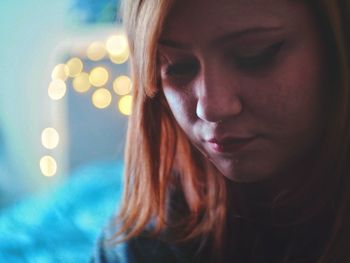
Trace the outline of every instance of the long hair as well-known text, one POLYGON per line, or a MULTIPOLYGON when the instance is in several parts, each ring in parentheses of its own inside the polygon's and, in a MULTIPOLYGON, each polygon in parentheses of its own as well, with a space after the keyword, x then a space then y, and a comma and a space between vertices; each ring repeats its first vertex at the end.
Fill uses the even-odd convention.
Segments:
POLYGON ((346 0, 324 0, 322 1, 312 1, 315 7, 317 14, 326 30, 326 33, 330 39, 331 43, 335 50, 333 52, 335 62, 336 60, 334 82, 334 112, 329 123, 330 127, 330 134, 328 140, 329 145, 333 145, 331 153, 335 161, 333 172, 334 180, 337 180, 336 213, 336 217, 329 242, 319 262, 325 263, 332 262, 350 262, 350 253, 348 247, 350 240, 350 164, 349 160, 350 154, 350 1, 346 0))
MULTIPOLYGON (((133 85, 133 110, 129 122, 125 160, 125 184, 123 204, 116 220, 121 224, 117 236, 123 234, 123 240, 139 235, 151 222, 153 234, 159 234, 169 226, 167 203, 171 189, 180 189, 184 196, 187 213, 183 215, 178 235, 182 241, 211 236, 215 248, 220 248, 223 241, 228 212, 229 197, 226 180, 206 158, 195 149, 176 122, 166 101, 160 85, 157 46, 167 16, 175 0, 123 0, 124 21, 131 53, 133 85)), ((334 91, 332 95, 335 102, 329 122, 328 144, 332 146, 332 153, 336 158, 332 172, 337 180, 337 197, 336 218, 331 237, 320 262, 350 262, 350 254, 347 248, 350 238, 350 169, 349 165, 350 147, 350 38, 350 0, 312 0, 308 2, 319 19, 330 46, 335 48, 331 52, 335 62, 334 91)))

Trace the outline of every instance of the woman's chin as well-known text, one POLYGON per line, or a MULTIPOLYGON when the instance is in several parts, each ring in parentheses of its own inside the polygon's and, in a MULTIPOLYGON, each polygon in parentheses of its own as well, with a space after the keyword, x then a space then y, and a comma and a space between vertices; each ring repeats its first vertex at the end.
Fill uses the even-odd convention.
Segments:
POLYGON ((217 163, 213 163, 214 165, 223 176, 234 182, 249 183, 259 182, 264 181, 271 179, 276 172, 270 167, 263 166, 259 166, 258 163, 252 164, 237 159, 237 160, 223 162, 217 163))

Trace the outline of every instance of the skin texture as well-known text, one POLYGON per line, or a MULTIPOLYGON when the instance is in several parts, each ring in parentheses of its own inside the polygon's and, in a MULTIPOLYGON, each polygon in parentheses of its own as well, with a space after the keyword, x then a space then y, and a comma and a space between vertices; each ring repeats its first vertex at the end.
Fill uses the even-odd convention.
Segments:
POLYGON ((306 174, 317 162, 316 150, 320 143, 325 124, 326 93, 328 77, 322 37, 311 11, 300 1, 274 0, 190 0, 177 2, 171 10, 159 42, 159 55, 161 84, 166 99, 175 118, 190 140, 204 155, 208 157, 223 175, 236 182, 258 182, 281 175, 306 174))

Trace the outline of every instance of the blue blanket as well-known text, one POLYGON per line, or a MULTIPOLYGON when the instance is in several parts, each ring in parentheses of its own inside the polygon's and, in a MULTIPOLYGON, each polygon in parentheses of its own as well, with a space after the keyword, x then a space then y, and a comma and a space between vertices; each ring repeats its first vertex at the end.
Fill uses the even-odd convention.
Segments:
POLYGON ((70 176, 69 180, 54 191, 46 192, 28 199, 2 211, 0 215, 0 262, 20 263, 73 263, 88 262, 91 255, 96 238, 104 225, 118 206, 122 190, 122 179, 123 167, 121 163, 102 163, 81 169, 70 176))

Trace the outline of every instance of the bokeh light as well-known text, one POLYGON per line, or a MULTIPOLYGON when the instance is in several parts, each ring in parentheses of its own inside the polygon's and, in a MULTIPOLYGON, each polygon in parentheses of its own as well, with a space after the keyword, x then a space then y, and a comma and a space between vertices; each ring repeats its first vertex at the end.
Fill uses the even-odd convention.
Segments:
POLYGON ((124 75, 117 77, 113 82, 113 89, 115 92, 117 94, 121 96, 126 95, 129 93, 130 93, 132 87, 132 83, 129 77, 124 75))
POLYGON ((53 80, 60 80, 64 81, 68 78, 69 74, 69 68, 64 64, 59 64, 55 66, 51 74, 52 81, 53 80))
POLYGON ((128 51, 128 42, 126 36, 122 35, 114 35, 110 37, 109 37, 106 43, 106 48, 110 55, 113 56, 117 56, 124 53, 127 49, 128 51))
POLYGON ((50 127, 43 129, 41 136, 42 145, 46 148, 48 149, 52 149, 56 148, 59 143, 59 135, 56 129, 50 127))
POLYGON ((107 52, 107 51, 104 44, 101 42, 94 42, 90 44, 87 50, 87 56, 90 60, 94 61, 98 61, 102 59, 106 56, 107 52))
POLYGON ((89 79, 89 74, 85 72, 82 72, 74 78, 72 83, 74 90, 75 90, 80 93, 81 93, 85 92, 89 90, 91 86, 89 79))
POLYGON ((57 170, 57 163, 55 159, 51 156, 48 155, 44 156, 40 159, 40 169, 43 175, 48 176, 53 176, 56 174, 57 170))
POLYGON ((125 51, 117 55, 110 54, 109 56, 111 61, 116 64, 122 64, 126 62, 128 60, 129 56, 129 50, 127 49, 125 49, 125 51))
POLYGON ((107 70, 103 67, 97 67, 93 69, 92 69, 89 76, 89 80, 92 85, 96 87, 100 87, 104 86, 107 82, 109 78, 109 74, 107 70))
POLYGON ((100 109, 101 109, 105 108, 109 106, 112 100, 112 96, 109 90, 104 88, 99 88, 93 93, 92 98, 92 102, 94 106, 100 109))
POLYGON ((53 100, 59 100, 64 97, 64 96, 66 92, 66 86, 65 82, 59 79, 58 79, 51 81, 51 83, 49 84, 48 93, 49 97, 53 100))
POLYGON ((73 58, 71 58, 66 64, 69 70, 69 75, 70 77, 74 77, 78 75, 82 72, 83 68, 83 63, 80 58, 75 57, 73 58))
POLYGON ((121 113, 125 115, 131 115, 132 111, 132 97, 131 95, 128 95, 121 97, 118 103, 118 107, 121 113))

